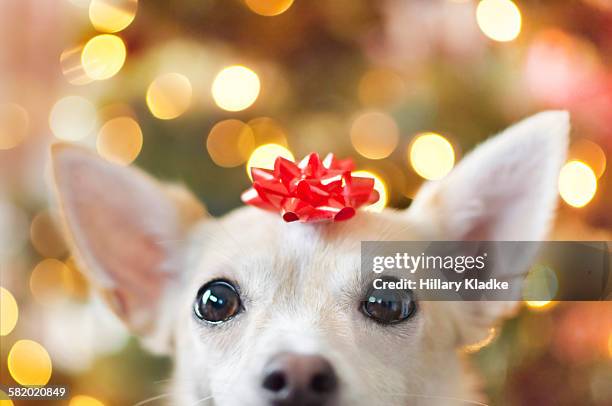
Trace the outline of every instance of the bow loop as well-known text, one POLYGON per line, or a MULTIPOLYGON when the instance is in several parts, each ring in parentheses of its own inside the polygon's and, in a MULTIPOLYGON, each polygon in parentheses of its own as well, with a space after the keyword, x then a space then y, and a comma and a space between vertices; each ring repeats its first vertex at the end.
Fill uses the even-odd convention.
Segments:
POLYGON ((273 170, 252 167, 253 186, 242 194, 242 201, 265 210, 279 212, 284 220, 288 222, 298 221, 302 222, 343 221, 352 218, 359 207, 375 203, 379 198, 379 194, 374 188, 374 180, 370 178, 353 177, 351 173, 354 169, 354 162, 350 159, 337 160, 333 154, 328 154, 323 161, 316 153, 311 153, 297 164, 281 157, 276 158, 273 170))

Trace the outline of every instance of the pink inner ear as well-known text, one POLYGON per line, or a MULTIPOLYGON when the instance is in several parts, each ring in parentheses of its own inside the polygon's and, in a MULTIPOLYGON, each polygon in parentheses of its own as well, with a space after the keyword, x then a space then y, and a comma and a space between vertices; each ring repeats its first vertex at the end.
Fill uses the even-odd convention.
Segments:
POLYGON ((59 186, 63 197, 65 214, 77 248, 89 271, 107 288, 114 293, 115 307, 120 316, 134 325, 143 326, 146 322, 146 311, 155 308, 169 274, 163 272, 162 267, 167 255, 163 242, 164 236, 158 230, 165 230, 170 234, 174 224, 164 224, 172 218, 170 211, 172 206, 163 202, 164 197, 147 178, 126 168, 110 166, 105 163, 81 161, 70 164, 70 173, 65 176, 59 186))

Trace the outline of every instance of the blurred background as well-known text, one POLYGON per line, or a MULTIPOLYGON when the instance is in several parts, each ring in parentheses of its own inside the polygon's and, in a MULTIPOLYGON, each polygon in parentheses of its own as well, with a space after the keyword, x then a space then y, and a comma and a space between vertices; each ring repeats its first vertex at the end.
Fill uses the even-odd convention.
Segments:
MULTIPOLYGON (((214 216, 240 206, 240 193, 249 186, 248 166, 269 166, 276 155, 299 158, 313 151, 354 157, 360 170, 373 177, 383 198, 368 210, 408 207, 423 180, 443 178, 461 157, 484 139, 520 118, 544 109, 569 109, 573 126, 570 156, 559 177, 560 210, 552 239, 612 240, 612 176, 605 166, 612 153, 612 0, 333 0, 11 0, 0 2, 0 385, 68 385, 72 395, 64 401, 0 401, 0 405, 54 405, 87 406, 133 405, 166 392, 171 366, 168 360, 146 354, 91 292, 69 254, 48 204, 48 147, 52 142, 65 141, 87 145, 109 161, 140 166, 161 179, 184 182, 204 201, 214 216)), ((526 302, 518 315, 484 341, 464 349, 485 378, 483 384, 492 405, 612 405, 612 305, 609 303, 526 302)), ((163 397, 145 404, 162 404, 163 397)))

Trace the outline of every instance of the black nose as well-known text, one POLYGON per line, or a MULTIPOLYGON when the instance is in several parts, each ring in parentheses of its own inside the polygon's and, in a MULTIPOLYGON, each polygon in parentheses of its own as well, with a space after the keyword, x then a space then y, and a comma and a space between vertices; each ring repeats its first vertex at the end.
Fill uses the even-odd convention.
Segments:
POLYGON ((329 405, 337 392, 338 382, 335 372, 331 364, 324 358, 320 356, 289 353, 284 353, 276 356, 265 366, 262 384, 271 406, 320 406, 329 405))

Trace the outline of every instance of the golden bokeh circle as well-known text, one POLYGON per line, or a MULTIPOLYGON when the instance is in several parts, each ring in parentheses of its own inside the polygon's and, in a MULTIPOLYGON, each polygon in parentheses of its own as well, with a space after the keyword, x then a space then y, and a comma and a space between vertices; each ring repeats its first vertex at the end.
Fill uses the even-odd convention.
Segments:
POLYGON ((81 54, 81 63, 87 76, 95 80, 103 80, 111 78, 120 71, 125 62, 127 51, 124 42, 120 37, 110 34, 102 34, 91 38, 85 45, 81 54))
POLYGON ((228 111, 241 111, 251 106, 256 100, 260 91, 260 81, 258 75, 250 69, 241 65, 234 65, 225 68, 220 71, 214 79, 211 90, 214 101, 221 108, 228 111))
POLYGON ((251 169, 255 167, 256 168, 273 169, 276 158, 281 157, 291 161, 295 161, 295 158, 289 149, 282 145, 272 143, 268 144, 265 144, 258 147, 253 151, 249 158, 246 166, 246 170, 249 177, 252 181, 251 169))
POLYGON ((483 0, 478 3, 476 14, 477 23, 482 32, 490 39, 500 42, 506 42, 511 41, 517 38, 521 31, 522 19, 520 11, 514 2, 510 0, 483 0))
POLYGON ((435 133, 423 133, 416 136, 409 147, 409 160, 413 168, 418 175, 429 180, 437 180, 442 178, 448 174, 454 166, 455 158, 455 153, 452 145, 447 139, 440 135, 435 133))
POLYGON ((36 301, 44 305, 51 305, 60 300, 65 299, 67 294, 66 279, 66 274, 71 271, 63 262, 52 258, 48 258, 39 262, 34 268, 31 274, 29 283, 31 292, 36 301))
POLYGON ((594 142, 587 139, 578 139, 572 143, 569 153, 569 159, 581 161, 587 163, 596 174, 597 178, 601 178, 606 169, 607 163, 606 154, 600 146, 594 142))
POLYGON ((222 167, 234 167, 240 165, 246 161, 255 147, 253 131, 248 125, 239 120, 233 119, 227 119, 219 122, 211 129, 206 140, 206 148, 213 161, 218 165, 222 167))
POLYGON ((370 159, 382 159, 388 157, 394 150, 397 146, 399 139, 399 129, 394 119, 389 115, 383 112, 377 111, 368 111, 357 116, 351 125, 350 136, 352 144, 356 151, 363 156, 370 159))
POLYGON ((36 214, 32 221, 30 228, 30 240, 34 248, 41 256, 46 257, 60 258, 65 255, 68 249, 60 228, 56 222, 55 218, 49 211, 45 210, 36 214))
POLYGON ((68 406, 105 406, 104 403, 97 399, 93 397, 84 395, 76 395, 71 398, 69 403, 68 406))
POLYGON ((9 371, 14 380, 18 383, 25 386, 41 386, 47 384, 52 374, 52 364, 50 356, 44 347, 35 341, 29 340, 18 340, 12 347, 9 353, 7 363, 9 371))
POLYGON ((584 207, 592 200, 596 193, 597 189, 597 178, 593 170, 583 161, 573 160, 566 163, 561 169, 558 180, 558 184, 559 194, 566 203, 576 208, 584 207))
POLYGON ((275 120, 269 117, 259 117, 249 121, 247 124, 253 131, 256 145, 273 144, 281 145, 287 147, 287 137, 285 129, 275 120))
POLYGON ((55 103, 49 116, 49 125, 53 133, 57 138, 68 141, 75 141, 80 140, 92 133, 97 121, 97 114, 96 109, 92 103, 85 98, 80 96, 71 95, 62 98, 55 103))
POLYGON ((0 336, 6 336, 12 332, 17 323, 19 316, 19 309, 15 299, 11 292, 0 286, 0 336))
POLYGON ((183 114, 189 107, 191 103, 192 93, 192 86, 188 78, 178 73, 167 73, 157 77, 150 85, 147 90, 146 99, 147 105, 152 114, 157 118, 165 120, 173 119, 183 114))
POLYGON ((106 122, 101 128, 98 134, 96 145, 99 155, 111 162, 123 165, 127 165, 131 163, 138 157, 143 145, 143 135, 139 124, 132 117, 116 117, 106 122))
POLYGON ((4 391, 0 390, 0 406, 14 406, 14 404, 8 397, 8 393, 7 395, 4 391))
POLYGON ((29 124, 29 117, 27 111, 19 105, 14 103, 2 103, 0 106, 0 150, 7 150, 16 147, 22 143, 27 136, 29 124))
POLYGON ((138 0, 91 0, 89 7, 89 17, 92 24, 96 30, 104 32, 112 33, 120 31, 128 27, 134 21, 138 7, 138 0))
POLYGON ((399 103, 405 95, 406 87, 404 79, 396 72, 390 69, 378 68, 367 71, 360 80, 358 88, 358 97, 361 103, 366 106, 377 106, 381 107, 390 106, 399 103))
POLYGON ((365 211, 381 212, 386 206, 388 202, 388 193, 386 184, 382 178, 378 175, 370 171, 364 170, 360 170, 358 171, 352 172, 351 176, 360 177, 365 177, 374 179, 374 189, 378 191, 380 197, 378 201, 365 207, 365 211))
POLYGON ((281 14, 290 8, 294 1, 295 0, 244 0, 249 9, 258 14, 264 16, 275 16, 281 14))
POLYGON ((78 86, 91 83, 95 80, 88 76, 83 68, 81 56, 82 56, 83 46, 77 46, 65 49, 60 56, 60 66, 64 77, 70 84, 78 86))

